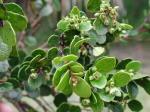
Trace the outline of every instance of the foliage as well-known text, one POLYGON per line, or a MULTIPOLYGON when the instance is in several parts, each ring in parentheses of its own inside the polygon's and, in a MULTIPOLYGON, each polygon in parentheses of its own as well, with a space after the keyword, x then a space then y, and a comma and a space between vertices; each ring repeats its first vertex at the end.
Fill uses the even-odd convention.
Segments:
POLYGON ((19 51, 17 53, 16 44, 16 33, 14 33, 25 29, 27 25, 27 20, 20 6, 13 3, 0 3, 0 10, 0 60, 3 61, 7 59, 10 65, 11 73, 7 76, 2 76, 2 83, 0 83, 0 92, 4 93, 14 89, 27 92, 30 97, 47 96, 51 94, 55 97, 54 104, 58 107, 56 112, 72 111, 81 112, 81 108, 77 106, 68 103, 67 100, 73 93, 80 97, 80 103, 84 108, 89 107, 95 112, 101 112, 105 107, 115 112, 124 112, 126 105, 133 111, 140 111, 143 107, 141 103, 136 100, 138 89, 138 85, 144 88, 147 93, 150 94, 150 81, 148 76, 139 76, 138 73, 141 67, 141 62, 131 59, 125 59, 120 61, 115 57, 111 56, 107 56, 107 46, 114 41, 121 38, 127 31, 132 29, 131 25, 125 23, 121 23, 116 19, 118 18, 117 7, 111 7, 109 0, 101 0, 101 2, 94 0, 89 0, 87 6, 88 10, 94 13, 94 17, 90 18, 83 12, 78 9, 75 5, 68 15, 58 22, 56 31, 48 39, 49 50, 40 49, 40 48, 34 50, 30 55, 26 56, 23 52, 19 51))

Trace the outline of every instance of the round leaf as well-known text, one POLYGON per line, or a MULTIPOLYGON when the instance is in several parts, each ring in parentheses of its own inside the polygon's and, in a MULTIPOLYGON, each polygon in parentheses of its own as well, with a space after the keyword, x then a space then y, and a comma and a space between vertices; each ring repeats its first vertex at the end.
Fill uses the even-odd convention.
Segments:
POLYGON ((126 70, 129 70, 127 71, 132 70, 134 71, 132 72, 136 72, 140 70, 141 66, 141 62, 139 61, 133 61, 129 62, 126 66, 126 70))
POLYGON ((103 90, 99 92, 99 95, 102 100, 106 102, 110 102, 114 100, 115 96, 105 92, 104 90, 103 90))
MULTIPOLYGON (((92 86, 97 88, 102 89, 106 86, 107 82, 107 80, 106 76, 101 74, 98 72, 96 72, 96 75, 99 77, 96 79, 94 79, 90 81, 92 85, 92 86)), ((94 74, 95 74, 95 73, 94 72, 94 74)))
POLYGON ((116 58, 114 57, 104 57, 104 58, 97 60, 95 65, 97 69, 100 73, 107 73, 111 71, 115 68, 116 64, 116 58))
POLYGON ((136 100, 130 100, 132 101, 128 102, 128 107, 133 111, 134 111, 138 112, 142 110, 143 108, 142 104, 138 101, 136 100))
POLYGON ((90 86, 85 80, 80 77, 73 76, 72 78, 71 76, 70 82, 72 86, 74 92, 79 96, 85 98, 89 98, 91 95, 91 90, 90 86), (73 82, 74 81, 76 82, 73 82))
POLYGON ((53 103, 54 101, 54 103, 57 107, 61 105, 62 103, 67 102, 67 98, 64 94, 60 93, 59 95, 58 93, 55 97, 53 103))
POLYGON ((131 78, 130 74, 128 72, 122 71, 118 71, 120 72, 115 73, 113 77, 115 85, 116 86, 118 87, 122 87, 126 85, 130 82, 131 78))
POLYGON ((15 31, 20 31, 24 30, 27 26, 27 22, 28 22, 26 17, 17 13, 16 13, 9 11, 7 12, 8 14, 9 19, 8 19, 10 22, 15 31))
POLYGON ((134 99, 134 97, 135 99, 138 93, 138 87, 136 83, 134 82, 130 82, 127 87, 128 89, 128 91, 130 98, 134 99))

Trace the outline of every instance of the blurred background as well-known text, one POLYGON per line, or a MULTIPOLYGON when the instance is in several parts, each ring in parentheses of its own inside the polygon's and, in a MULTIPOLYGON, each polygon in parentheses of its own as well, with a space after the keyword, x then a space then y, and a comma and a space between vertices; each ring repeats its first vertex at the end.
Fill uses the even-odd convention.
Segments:
MULTIPOLYGON (((86 10, 86 6, 87 0, 4 0, 4 2, 15 2, 21 6, 22 6, 25 11, 26 15, 28 18, 29 24, 28 22, 28 27, 25 31, 18 33, 17 40, 18 38, 18 47, 22 50, 27 54, 28 54, 34 49, 39 47, 42 48, 47 48, 47 40, 49 36, 53 33, 56 27, 57 22, 62 18, 71 10, 72 6, 77 5, 81 10, 85 11, 88 15, 88 16, 92 16, 91 13, 86 10)), ((119 21, 127 23, 133 25, 134 29, 127 34, 125 38, 118 42, 118 41, 115 42, 110 45, 110 55, 115 56, 116 56, 121 59, 129 57, 132 58, 137 59, 142 61, 143 65, 143 67, 141 71, 143 74, 149 74, 150 72, 150 0, 111 0, 111 3, 115 6, 119 6, 119 21)), ((144 108, 143 112, 149 112, 150 108, 150 97, 142 90, 140 91, 143 91, 139 94, 139 98, 144 104, 144 108)), ((38 107, 37 111, 41 112, 43 111, 37 103, 28 98, 24 98, 23 101, 25 102, 29 102, 31 107, 32 105, 35 109, 38 107)), ((47 102, 42 102, 49 106, 53 101, 51 97, 46 97, 44 101, 49 101, 47 102)), ((12 112, 17 112, 17 110, 16 110, 12 112)), ((131 112, 128 109, 127 112, 131 112)))

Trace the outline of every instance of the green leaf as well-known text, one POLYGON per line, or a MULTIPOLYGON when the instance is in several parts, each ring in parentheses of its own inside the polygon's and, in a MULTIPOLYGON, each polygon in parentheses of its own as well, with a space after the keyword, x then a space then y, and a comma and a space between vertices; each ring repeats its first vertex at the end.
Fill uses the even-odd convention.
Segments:
POLYGON ((62 61, 66 62, 73 61, 77 61, 78 60, 78 56, 71 54, 69 55, 67 55, 62 57, 62 61))
POLYGON ((4 21, 4 26, 2 27, 0 27, 0 39, 2 39, 2 41, 10 46, 12 46, 16 45, 16 34, 11 25, 9 21, 4 21))
POLYGON ((136 72, 140 70, 141 66, 141 62, 139 61, 133 61, 129 62, 126 66, 126 70, 131 71, 129 70, 133 70, 133 72, 136 72))
POLYGON ((118 70, 125 69, 127 64, 133 60, 128 58, 126 59, 125 59, 118 63, 116 69, 118 70))
POLYGON ((40 96, 49 96, 51 93, 51 87, 50 89, 49 85, 42 85, 40 88, 40 96))
POLYGON ((2 42, 0 42, 0 61, 2 61, 6 60, 9 56, 11 52, 12 48, 6 44, 2 42))
POLYGON ((57 25, 57 28, 62 31, 64 32, 65 31, 69 30, 69 21, 61 20, 60 20, 57 25))
POLYGON ((20 87, 19 86, 19 81, 15 78, 10 78, 6 81, 12 84, 14 88, 20 87))
POLYGON ((92 29, 92 26, 90 21, 85 21, 87 22, 81 22, 79 25, 79 30, 84 31, 88 31, 92 29))
POLYGON ((11 11, 15 13, 17 13, 21 15, 24 15, 24 11, 23 10, 18 4, 14 3, 4 3, 4 5, 7 10, 7 11, 11 11))
POLYGON ((36 89, 40 87, 44 82, 45 81, 43 76, 39 74, 36 75, 39 75, 35 78, 32 78, 31 74, 28 80, 28 82, 29 86, 33 89, 36 89))
POLYGON ((145 74, 138 73, 133 76, 132 80, 136 80, 146 78, 150 77, 149 75, 145 74))
POLYGON ((71 11, 70 14, 71 15, 75 15, 80 16, 80 11, 77 6, 74 6, 71 11))
POLYGON ((106 76, 101 74, 102 73, 96 72, 91 76, 95 77, 94 76, 98 77, 92 80, 90 80, 90 82, 92 85, 92 86, 97 88, 102 89, 106 86, 107 82, 107 80, 106 76))
POLYGON ((70 65, 70 69, 73 73, 77 73, 82 72, 84 71, 84 67, 79 63, 77 62, 75 62, 70 65))
POLYGON ((70 83, 72 86, 74 92, 79 96, 85 98, 89 98, 91 95, 91 89, 89 84, 83 79, 81 77, 73 76, 72 78, 71 76, 70 83))
POLYGON ((49 47, 58 47, 59 45, 59 37, 56 35, 51 35, 48 39, 48 43, 49 47))
POLYGON ((40 49, 34 49, 36 50, 32 51, 32 56, 34 57, 38 55, 42 56, 40 57, 42 58, 46 56, 46 52, 43 50, 39 48, 40 49))
POLYGON ((39 64, 37 64, 40 59, 41 59, 41 55, 39 55, 41 54, 37 55, 34 57, 33 58, 30 62, 30 66, 35 67, 39 66, 39 64))
POLYGON ((97 33, 97 34, 102 35, 106 35, 106 34, 108 31, 107 27, 103 25, 103 24, 100 19, 101 18, 97 18, 94 22, 95 29, 97 33))
POLYGON ((100 73, 107 73, 111 71, 115 68, 116 64, 116 58, 114 57, 103 57, 103 58, 96 61, 95 65, 97 69, 100 73))
POLYGON ((67 102, 67 98, 64 94, 60 93, 56 95, 53 102, 54 102, 55 106, 57 106, 57 107, 61 105, 63 103, 67 102))
POLYGON ((8 19, 8 20, 11 24, 15 31, 20 31, 24 30, 27 26, 27 24, 28 22, 26 17, 22 15, 9 11, 7 13, 9 18, 8 19))
POLYGON ((49 49, 48 52, 48 59, 51 61, 56 57, 58 56, 58 52, 59 52, 57 48, 55 47, 53 47, 49 49))
POLYGON ((143 88, 150 96, 150 80, 146 78, 142 78, 144 79, 140 79, 136 80, 136 83, 142 87, 143 87, 143 88))
POLYGON ((94 112, 101 112, 102 111, 104 107, 104 103, 100 98, 100 96, 96 93, 94 94, 97 100, 96 104, 95 102, 94 104, 92 101, 90 105, 93 111, 94 112))
POLYGON ((105 92, 106 91, 102 90, 99 92, 99 95, 102 100, 106 102, 110 102, 114 100, 115 96, 105 92))
POLYGON ((120 23, 120 27, 124 30, 132 30, 133 28, 134 27, 128 24, 122 23, 120 23))
POLYGON ((0 4, 0 19, 4 20, 7 19, 7 15, 5 6, 3 5, 5 4, 0 4))
POLYGON ((68 65, 69 67, 70 63, 68 63, 62 66, 57 69, 56 70, 53 76, 52 82, 53 84, 53 86, 57 86, 59 83, 61 79, 61 77, 68 69, 68 65))
POLYGON ((19 80, 23 81, 28 79, 29 75, 29 74, 26 73, 26 69, 28 66, 29 65, 24 65, 19 69, 18 74, 18 76, 19 80))
POLYGON ((130 82, 127 86, 128 91, 129 95, 129 96, 131 99, 135 99, 138 93, 138 87, 136 83, 134 82, 130 82))
POLYGON ((71 105, 70 105, 66 103, 62 103, 58 108, 56 112, 81 112, 81 110, 79 106, 71 105))
POLYGON ((111 112, 124 112, 124 109, 122 105, 118 103, 112 102, 114 103, 110 103, 108 107, 113 111, 111 112))
POLYGON ((131 110, 132 111, 138 112, 142 110, 143 108, 142 104, 138 101, 136 100, 130 100, 132 101, 128 102, 128 106, 131 110))
POLYGON ((99 10, 100 9, 100 5, 101 1, 99 0, 88 0, 87 7, 87 9, 91 11, 91 12, 95 12, 99 10))
POLYGON ((73 54, 76 50, 74 46, 77 42, 81 40, 79 36, 74 36, 74 38, 71 42, 70 47, 70 53, 73 54))
POLYGON ((60 81, 56 88, 57 91, 61 92, 66 95, 68 95, 72 93, 72 91, 71 87, 69 83, 70 77, 70 73, 69 75, 70 71, 68 71, 70 70, 66 71, 66 74, 65 72, 63 76, 62 76, 60 81))
POLYGON ((113 78, 114 80, 115 86, 120 87, 122 87, 126 85, 130 82, 131 78, 130 73, 126 72, 122 70, 120 71, 118 71, 118 72, 114 74, 113 78))
POLYGON ((80 47, 83 43, 87 42, 91 39, 90 38, 87 38, 80 40, 77 42, 75 44, 71 50, 71 53, 77 55, 80 47))
POLYGON ((0 83, 0 92, 5 92, 9 91, 13 89, 13 85, 9 82, 3 82, 5 83, 0 83))
POLYGON ((56 112, 61 112, 70 111, 70 105, 66 103, 63 103, 58 107, 56 112))

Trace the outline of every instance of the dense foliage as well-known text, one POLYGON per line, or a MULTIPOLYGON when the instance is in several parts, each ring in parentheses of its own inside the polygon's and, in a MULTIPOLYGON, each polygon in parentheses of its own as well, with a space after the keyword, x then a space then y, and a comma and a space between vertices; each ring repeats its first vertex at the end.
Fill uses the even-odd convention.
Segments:
MULTIPOLYGON (((128 58, 120 61, 115 56, 108 56, 108 49, 109 43, 111 43, 122 38, 128 31, 132 29, 132 26, 128 24, 119 22, 118 19, 117 7, 112 7, 109 0, 88 0, 87 7, 90 12, 95 14, 92 18, 87 17, 85 12, 79 10, 78 7, 74 6, 68 15, 58 22, 57 27, 53 35, 48 38, 49 51, 39 48, 34 50, 31 54, 27 56, 22 52, 17 50, 16 43, 16 32, 24 30, 27 26, 27 20, 21 7, 14 3, 0 3, 0 61, 8 60, 10 67, 10 72, 7 71, 2 74, 0 81, 0 90, 2 97, 12 90, 21 91, 20 94, 25 90, 29 96, 34 98, 40 96, 45 96, 52 95, 55 97, 54 104, 58 107, 56 112, 62 112, 66 111, 73 112, 81 112, 81 107, 67 103, 67 99, 74 93, 80 97, 80 102, 83 108, 87 108, 89 107, 95 112, 101 112, 105 107, 115 112, 123 112, 127 106, 133 111, 139 111, 143 108, 142 104, 135 99, 138 93, 138 86, 142 86, 149 95, 150 93, 150 81, 148 76, 140 75, 139 71, 141 67, 141 61, 130 59, 128 58)), ((20 100, 15 97, 14 99, 20 100)))

